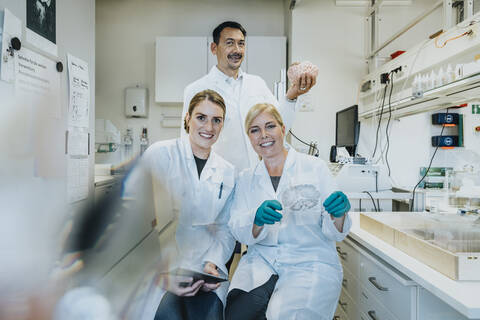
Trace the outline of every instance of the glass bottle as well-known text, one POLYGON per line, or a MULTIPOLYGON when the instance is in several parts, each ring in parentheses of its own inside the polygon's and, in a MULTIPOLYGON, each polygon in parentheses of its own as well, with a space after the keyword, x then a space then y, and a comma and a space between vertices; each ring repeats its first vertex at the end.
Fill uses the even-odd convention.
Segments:
POLYGON ((133 139, 132 130, 131 128, 127 128, 126 133, 123 138, 124 154, 124 160, 129 160, 132 158, 133 154, 133 139))
POLYGON ((143 127, 142 132, 140 139, 140 153, 141 155, 145 152, 149 145, 149 142, 147 132, 147 128, 145 127, 143 127))

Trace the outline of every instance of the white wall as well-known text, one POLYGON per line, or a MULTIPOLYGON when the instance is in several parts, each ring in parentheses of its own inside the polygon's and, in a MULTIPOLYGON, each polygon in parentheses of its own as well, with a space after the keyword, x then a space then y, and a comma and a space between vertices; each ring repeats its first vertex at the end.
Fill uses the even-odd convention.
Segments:
MULTIPOLYGON (((65 132, 67 128, 68 87, 67 80, 67 67, 66 54, 69 53, 87 62, 89 67, 91 87, 90 108, 90 124, 89 133, 94 137, 95 99, 95 0, 56 0, 56 38, 58 49, 58 58, 53 57, 30 45, 23 39, 23 45, 55 61, 63 61, 64 70, 60 78, 61 117, 57 119, 44 114, 39 111, 41 107, 37 105, 30 115, 34 118, 29 123, 29 113, 15 115, 19 118, 7 118, 14 112, 19 112, 5 109, 0 111, 0 115, 7 124, 1 128, 8 133, 10 145, 25 144, 23 153, 19 155, 12 152, 18 169, 13 171, 17 176, 25 172, 28 179, 29 171, 47 181, 58 180, 62 186, 61 192, 65 192, 65 185, 67 159, 65 155, 65 132), (42 173, 38 173, 38 162, 42 163, 42 173), (27 123, 23 128, 16 121, 27 123)), ((26 1, 10 0, 0 0, 0 8, 7 8, 22 21, 24 36, 25 34, 26 8, 26 1)), ((7 101, 13 97, 13 85, 0 81, 0 101, 7 101)), ((94 181, 93 172, 94 158, 92 154, 89 158, 90 167, 89 174, 89 199, 93 198, 93 189, 94 181)), ((4 151, 4 155, 9 156, 10 149, 4 151)), ((2 170, 9 171, 8 167, 2 165, 2 170)), ((93 138, 89 149, 93 151, 93 138)))
MULTIPOLYGON (((316 86, 310 92, 315 112, 298 112, 292 131, 306 142, 317 141, 320 152, 320 156, 327 161, 330 147, 335 143, 335 112, 355 104, 357 95, 357 89, 361 78, 365 75, 367 66, 363 59, 364 37, 364 16, 365 8, 336 7, 334 1, 325 1, 303 0, 296 5, 292 13, 292 36, 290 40, 291 52, 290 61, 296 61, 309 60, 320 68, 316 86)), ((292 139, 294 146, 299 145, 292 139)))
MULTIPOLYGON (((357 104, 358 86, 362 78, 368 71, 364 56, 366 40, 366 8, 356 7, 336 7, 334 1, 325 1, 303 0, 297 4, 292 13, 291 50, 290 61, 310 60, 318 66, 320 70, 317 85, 310 91, 315 111, 311 113, 298 113, 293 128, 294 133, 308 142, 315 141, 319 142, 320 156, 328 161, 329 147, 335 143, 335 114, 338 110, 357 104)), ((440 134, 440 127, 431 125, 431 112, 393 120, 391 126, 389 158, 394 185, 411 188, 419 181, 419 167, 428 165, 435 148, 431 147, 431 136, 440 134)), ((411 6, 383 7, 380 13, 380 44, 421 13, 432 6, 435 0, 414 0, 411 6)), ((440 29, 442 25, 442 9, 437 9, 427 18, 383 50, 380 55, 387 56, 397 50, 407 50, 440 29)), ((467 163, 479 163, 480 155, 461 148, 453 150, 438 150, 432 166, 450 166, 460 168, 467 163)), ((378 117, 362 121, 359 149, 359 153, 368 158, 372 155, 375 143, 375 135, 378 117)), ((384 120, 379 136, 380 144, 384 145, 386 138, 384 120)), ((302 146, 293 139, 291 139, 295 146, 302 146)), ((450 128, 443 133, 448 134, 450 128)))
MULTIPOLYGON (((161 128, 161 114, 175 115, 181 113, 181 107, 162 105, 154 102, 155 36, 208 36, 219 23, 226 20, 236 20, 246 28, 248 35, 267 36, 284 36, 284 2, 277 0, 244 0, 240 1, 228 0, 208 0, 204 1, 190 0, 123 0, 96 0, 97 24, 96 35, 97 51, 97 86, 96 97, 97 101, 96 118, 110 119, 123 134, 128 126, 134 127, 134 138, 138 140, 142 125, 148 126, 150 142, 179 136, 180 128, 161 128), (149 119, 127 119, 124 115, 124 88, 137 85, 149 88, 149 119)), ((120 160, 109 155, 97 154, 96 162, 113 162, 120 160)))

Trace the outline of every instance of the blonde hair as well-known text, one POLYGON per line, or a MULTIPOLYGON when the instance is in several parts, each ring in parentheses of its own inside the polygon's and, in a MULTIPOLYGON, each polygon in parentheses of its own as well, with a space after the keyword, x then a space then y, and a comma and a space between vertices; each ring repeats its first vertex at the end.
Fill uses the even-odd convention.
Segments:
POLYGON ((248 131, 254 119, 261 114, 261 113, 266 112, 273 116, 276 121, 277 121, 279 125, 283 127, 284 125, 282 118, 280 114, 274 105, 267 103, 259 103, 250 108, 245 120, 245 129, 248 136, 248 131))
MULTIPOLYGON (((223 111, 223 119, 225 119, 226 107, 224 100, 221 95, 216 92, 217 91, 207 89, 197 93, 191 100, 189 104, 188 113, 191 118, 194 109, 198 105, 203 101, 207 100, 219 106, 223 111)), ((186 115, 184 121, 184 128, 187 133, 189 133, 189 128, 186 115)))

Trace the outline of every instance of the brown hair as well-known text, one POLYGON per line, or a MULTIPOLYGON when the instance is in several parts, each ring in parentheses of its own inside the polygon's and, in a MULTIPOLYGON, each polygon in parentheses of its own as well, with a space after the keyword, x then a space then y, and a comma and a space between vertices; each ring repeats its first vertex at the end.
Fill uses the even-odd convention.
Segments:
MULTIPOLYGON (((197 105, 203 101, 207 100, 219 106, 223 111, 223 118, 225 119, 226 108, 224 100, 221 95, 216 92, 217 91, 207 89, 197 93, 191 100, 189 104, 188 113, 191 118, 193 111, 197 105)), ((184 128, 187 133, 189 133, 189 128, 186 117, 185 115, 184 122, 184 128)))
POLYGON ((266 112, 273 116, 275 120, 279 123, 279 125, 283 127, 284 125, 282 118, 280 114, 274 105, 267 103, 261 103, 254 105, 249 111, 245 119, 245 129, 248 136, 248 131, 251 124, 255 118, 259 115, 264 112, 266 112))

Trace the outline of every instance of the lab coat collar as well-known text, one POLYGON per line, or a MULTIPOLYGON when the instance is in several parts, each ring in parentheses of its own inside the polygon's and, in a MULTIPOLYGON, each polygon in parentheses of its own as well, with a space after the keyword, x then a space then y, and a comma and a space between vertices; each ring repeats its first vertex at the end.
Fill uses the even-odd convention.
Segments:
MULTIPOLYGON (((196 175, 198 175, 194 158, 194 156, 189 139, 189 135, 182 137, 181 136, 180 141, 182 149, 182 153, 184 154, 187 161, 188 166, 196 170, 192 170, 190 171, 196 175)), ((202 171, 200 178, 203 180, 205 180, 209 178, 220 164, 218 157, 212 149, 205 165, 202 171)))
MULTIPOLYGON (((219 80, 226 82, 233 80, 233 77, 230 77, 224 73, 216 66, 216 65, 212 67, 209 74, 210 75, 219 80)), ((238 74, 238 76, 236 80, 242 79, 244 74, 244 73, 240 67, 238 74)))
MULTIPOLYGON (((284 145, 288 151, 287 158, 286 158, 282 174, 291 168, 294 164, 296 160, 297 156, 297 151, 293 148, 287 143, 285 141, 284 145)), ((259 162, 255 168, 254 174, 257 175, 265 175, 269 176, 268 171, 265 164, 263 159, 259 162)))

